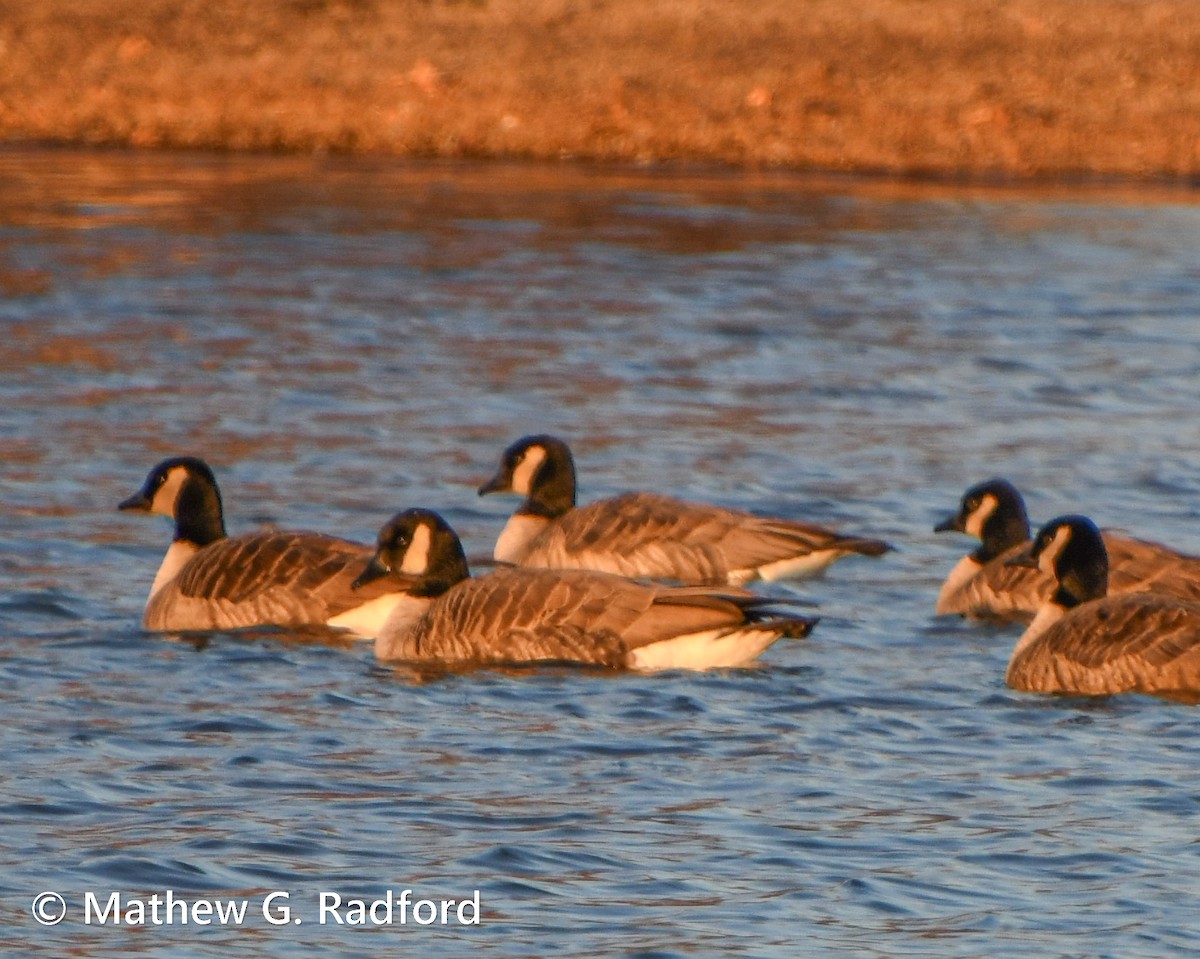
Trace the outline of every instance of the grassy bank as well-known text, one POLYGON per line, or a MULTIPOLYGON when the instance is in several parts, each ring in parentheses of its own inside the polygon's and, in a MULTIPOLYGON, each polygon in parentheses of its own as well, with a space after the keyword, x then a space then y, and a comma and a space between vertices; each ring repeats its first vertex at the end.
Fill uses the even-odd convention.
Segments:
POLYGON ((0 0, 0 141, 262 150, 363 152, 394 155, 704 161, 808 169, 941 175, 1191 177, 1200 176, 1200 4, 1185 0, 679 0, 0 0))

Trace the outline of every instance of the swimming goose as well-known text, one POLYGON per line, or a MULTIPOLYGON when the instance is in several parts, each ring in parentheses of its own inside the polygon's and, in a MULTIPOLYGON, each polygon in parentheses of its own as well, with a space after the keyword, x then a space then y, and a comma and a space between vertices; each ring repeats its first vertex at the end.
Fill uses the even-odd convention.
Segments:
POLYGON ((935 613, 1000 618, 1031 618, 1053 589, 1052 580, 1033 569, 1009 566, 1007 561, 1029 547, 1030 526, 1022 496, 1012 484, 999 477, 973 486, 963 494, 958 511, 934 527, 934 532, 957 531, 980 539, 980 546, 959 561, 944 582, 939 593, 935 613))
MULTIPOLYGON (((1004 478, 994 478, 969 488, 961 498, 959 510, 934 527, 934 532, 953 530, 980 538, 980 546, 959 561, 940 588, 935 614, 959 614, 972 617, 1025 620, 1031 619, 1054 589, 1053 578, 1035 569, 1015 567, 1006 562, 1029 546, 1030 526, 1023 498, 1016 488, 1004 478)), ((1106 530, 1102 534, 1109 557, 1109 589, 1112 594, 1150 591, 1161 592, 1191 601, 1200 601, 1200 558, 1183 554, 1158 543, 1137 539, 1106 530)))
POLYGON ((498 473, 478 490, 480 495, 497 492, 515 493, 525 498, 499 536, 494 551, 496 561, 531 567, 592 569, 634 577, 659 578, 692 585, 743 584, 755 579, 774 580, 815 575, 838 559, 854 553, 877 557, 892 548, 880 540, 841 535, 815 524, 756 516, 748 512, 695 503, 646 492, 633 492, 576 507, 576 473, 568 445, 553 436, 540 435, 523 437, 505 450, 498 473))
POLYGON ((1046 523, 1028 549, 1007 562, 1035 566, 1054 581, 1056 587, 1016 645, 1005 676, 1008 686, 1023 691, 1101 694, 1131 691, 1166 694, 1200 693, 1200 605, 1153 593, 1132 593, 1107 597, 1108 556, 1100 532, 1088 518, 1069 514, 1046 523))
POLYGON ((356 592, 350 588, 355 575, 373 553, 372 547, 312 532, 263 531, 230 538, 226 536, 221 499, 214 475, 206 463, 191 456, 164 460, 151 470, 141 490, 119 504, 117 508, 165 515, 175 520, 175 536, 155 577, 144 612, 143 623, 146 629, 164 631, 227 629, 263 625, 295 626, 322 624, 343 628, 367 637, 373 636, 399 597, 396 585, 380 584, 371 589, 356 592))
POLYGON ((395 516, 380 531, 376 553, 355 582, 360 586, 386 577, 402 585, 406 593, 378 634, 375 650, 378 659, 460 665, 505 664, 557 661, 648 671, 675 668, 700 669, 747 665, 781 636, 800 638, 808 634, 817 620, 777 611, 780 603, 734 587, 695 587, 648 584, 601 572, 506 567, 472 579, 458 537, 437 512, 412 508, 395 516))

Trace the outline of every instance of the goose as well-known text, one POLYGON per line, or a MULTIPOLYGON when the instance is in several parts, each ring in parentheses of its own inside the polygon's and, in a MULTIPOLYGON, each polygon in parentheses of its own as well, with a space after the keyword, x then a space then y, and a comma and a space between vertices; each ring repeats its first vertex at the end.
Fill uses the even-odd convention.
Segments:
POLYGON ((345 629, 372 638, 398 598, 397 586, 382 584, 370 590, 354 591, 350 586, 360 567, 374 553, 371 546, 308 531, 262 531, 234 537, 226 536, 221 498, 213 471, 203 460, 188 456, 165 459, 150 471, 141 489, 118 505, 119 510, 163 514, 175 520, 175 534, 152 584, 142 620, 145 629, 157 631, 215 630, 267 625, 296 627, 321 624, 345 629))
POLYGON ((1069 514, 1050 521, 1038 533, 1031 546, 1006 562, 1018 566, 1034 566, 1054 581, 1054 589, 1016 645, 1006 672, 1006 684, 1021 691, 1104 694, 1132 691, 1171 695, 1200 694, 1200 605, 1155 593, 1130 593, 1107 596, 1108 556, 1101 533, 1089 518, 1069 514))
POLYGON ((688 585, 742 585, 754 579, 769 581, 815 575, 840 558, 853 554, 879 556, 892 548, 881 540, 841 535, 816 524, 758 516, 748 512, 695 503, 648 492, 631 492, 576 507, 576 474, 568 444, 550 435, 524 436, 504 451, 498 473, 478 490, 480 496, 503 492, 525 497, 495 542, 495 561, 530 567, 591 569, 629 576, 669 580, 688 585))
MULTIPOLYGON (((942 584, 935 608, 935 615, 956 614, 970 617, 1030 621, 1054 589, 1053 578, 1034 568, 1015 567, 1007 562, 1030 545, 1030 525, 1023 497, 1013 484, 1002 478, 992 478, 969 488, 962 496, 958 511, 934 527, 934 532, 957 531, 979 538, 980 546, 959 561, 942 584)), ((1109 557, 1111 594, 1154 590, 1191 601, 1200 601, 1200 558, 1181 553, 1166 546, 1104 530, 1102 534, 1109 557)))
POLYGON ((818 620, 778 611, 780 603, 735 587, 672 586, 640 582, 603 572, 503 567, 471 579, 464 551, 455 532, 437 512, 413 508, 397 514, 380 530, 377 550, 354 583, 360 587, 387 577, 403 587, 404 594, 375 639, 378 660, 457 665, 569 662, 640 671, 732 667, 748 665, 780 637, 805 637, 818 620))

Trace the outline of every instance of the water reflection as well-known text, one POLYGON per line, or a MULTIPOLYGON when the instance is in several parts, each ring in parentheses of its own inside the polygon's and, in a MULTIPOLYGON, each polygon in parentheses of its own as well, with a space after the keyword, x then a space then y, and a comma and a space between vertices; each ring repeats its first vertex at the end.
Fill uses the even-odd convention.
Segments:
MULTIPOLYGON (((0 351, 0 566, 11 587, 0 597, 3 812, 13 826, 0 845, 15 941, 27 954, 105 951, 116 933, 71 922, 47 933, 23 918, 40 889, 156 888, 377 895, 390 883, 450 894, 482 888, 485 922, 475 938, 409 936, 424 954, 459 955, 467 945, 500 955, 697 954, 795 956, 796 947, 895 956, 1055 953, 1190 956, 1196 800, 1185 774, 1196 740, 1193 708, 1135 697, 1096 703, 1017 696, 1001 685, 1012 633, 930 620, 937 583, 966 547, 928 532, 971 482, 1002 472, 1026 492, 1034 519, 1070 508, 1197 552, 1200 267, 1192 251, 1200 214, 1191 193, 1021 193, 702 173, 375 163, 332 159, 0 152, 0 287, 5 349, 0 351), (141 633, 136 623, 169 529, 115 514, 113 505, 165 455, 198 453, 216 466, 232 531, 268 522, 370 539, 387 516, 409 504, 440 508, 475 553, 490 547, 511 506, 473 495, 509 441, 544 429, 564 433, 576 450, 583 499, 641 487, 870 531, 902 547, 881 563, 846 563, 802 592, 821 605, 822 624, 808 641, 773 647, 762 669, 696 676, 614 677, 576 670, 520 670, 429 677, 376 667, 368 649, 269 633, 178 641, 141 633)), ((131 947, 205 957, 244 943, 246 931, 158 929, 131 947)), ((306 935, 254 928, 280 955, 359 955, 359 938, 305 924, 306 935)))

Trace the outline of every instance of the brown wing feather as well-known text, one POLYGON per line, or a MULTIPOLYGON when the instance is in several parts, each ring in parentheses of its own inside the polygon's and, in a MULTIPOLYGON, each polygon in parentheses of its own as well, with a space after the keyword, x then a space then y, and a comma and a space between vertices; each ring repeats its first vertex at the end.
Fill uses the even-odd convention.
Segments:
MULTIPOLYGON (((626 631, 625 638, 632 649, 682 635, 701 632, 731 630, 744 626, 761 618, 756 609, 769 605, 769 601, 751 592, 732 587, 715 590, 710 587, 683 587, 655 586, 653 601, 626 631)), ((801 636, 808 632, 808 627, 793 631, 786 631, 788 635, 801 636)), ((794 623, 810 627, 812 622, 795 616, 794 623)))
POLYGON ((535 547, 545 557, 561 556, 570 565, 609 566, 628 575, 665 576, 693 583, 725 583, 730 571, 748 569, 822 550, 839 549, 876 556, 889 548, 881 541, 841 535, 815 524, 759 517, 749 513, 647 493, 630 493, 575 508, 549 527, 535 547))
MULTIPOLYGON (((655 586, 634 582, 622 577, 587 571, 559 570, 503 569, 459 584, 435 602, 410 633, 396 658, 494 661, 568 660, 616 667, 628 665, 629 650, 694 632, 737 628, 753 615, 746 610, 762 605, 763 599, 745 590, 655 586)), ((779 629, 789 635, 805 635, 812 622, 797 617, 790 633, 785 625, 779 629)))
POLYGON ((1013 675, 1026 677, 1026 688, 1094 693, 1140 690, 1146 692, 1200 690, 1200 606, 1180 602, 1174 598, 1147 594, 1127 594, 1084 604, 1065 614, 1014 663, 1013 675))
POLYGON ((1156 542, 1140 540, 1105 531, 1103 535, 1109 558, 1109 593, 1148 592, 1173 596, 1189 602, 1200 602, 1200 558, 1184 554, 1156 542))
POLYGON ((299 608, 310 610, 314 621, 322 621, 396 589, 384 579, 371 583, 356 591, 349 587, 374 552, 369 546, 313 532, 271 532, 255 533, 221 540, 200 551, 180 572, 172 585, 179 594, 189 598, 218 600, 233 604, 247 603, 268 594, 285 594, 295 597, 299 608))
MULTIPOLYGON (((1167 595, 1189 602, 1200 602, 1200 558, 1182 554, 1158 543, 1134 539, 1105 531, 1103 535, 1109 558, 1109 596, 1134 592, 1167 595)), ((945 610, 973 615, 1006 616, 1029 619, 1054 590, 1053 579, 1039 570, 1006 565, 1009 560, 1027 549, 1028 542, 1013 547, 989 562, 953 594, 953 608, 945 610)))
POLYGON ((568 570, 547 574, 525 569, 504 569, 460 583, 436 601, 408 637, 408 651, 414 657, 470 661, 501 661, 568 660, 616 667, 626 664, 627 649, 621 635, 650 599, 630 592, 606 597, 586 581, 609 580, 620 586, 627 580, 568 570))
POLYGON ((963 606, 973 615, 1010 616, 1029 619, 1054 591, 1054 580, 1039 570, 1026 567, 1008 565, 1009 561, 1026 550, 1029 543, 1020 543, 990 561, 958 591, 963 606))

